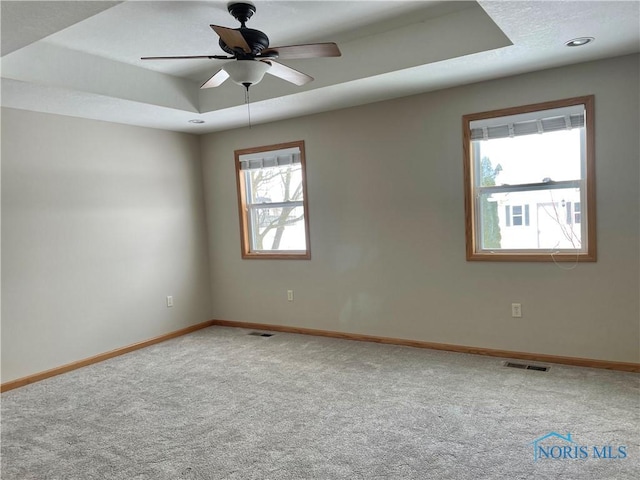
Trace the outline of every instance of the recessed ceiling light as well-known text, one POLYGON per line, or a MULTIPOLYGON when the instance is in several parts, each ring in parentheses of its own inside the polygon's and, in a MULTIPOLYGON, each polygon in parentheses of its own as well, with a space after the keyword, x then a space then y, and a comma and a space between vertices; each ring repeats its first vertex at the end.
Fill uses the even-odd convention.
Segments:
POLYGON ((569 47, 573 47, 582 46, 593 42, 595 38, 591 37, 579 37, 573 39, 566 42, 565 45, 569 47))
POLYGON ((198 124, 204 124, 205 122, 204 120, 198 119, 192 119, 188 121, 189 123, 198 124))

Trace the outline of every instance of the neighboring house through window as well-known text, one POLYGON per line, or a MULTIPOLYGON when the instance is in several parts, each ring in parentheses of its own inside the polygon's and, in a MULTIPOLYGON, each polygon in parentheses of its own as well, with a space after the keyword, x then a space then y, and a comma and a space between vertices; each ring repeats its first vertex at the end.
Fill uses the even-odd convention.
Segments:
POLYGON ((595 214, 594 115, 594 96, 576 98, 463 116, 467 260, 538 261, 596 261, 595 214))

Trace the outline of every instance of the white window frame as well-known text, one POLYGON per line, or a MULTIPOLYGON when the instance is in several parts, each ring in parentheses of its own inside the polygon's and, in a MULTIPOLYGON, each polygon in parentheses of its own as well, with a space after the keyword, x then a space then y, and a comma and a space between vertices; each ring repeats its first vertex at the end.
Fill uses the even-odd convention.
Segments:
POLYGON ((243 259, 311 259, 309 236, 309 224, 306 177, 306 166, 304 140, 286 143, 238 150, 234 151, 235 159, 241 242, 241 253, 243 259), (303 221, 305 233, 305 250, 285 250, 259 249, 255 248, 256 213, 267 208, 302 207, 304 216, 303 221), (250 170, 300 163, 302 179, 302 199, 293 201, 273 202, 267 200, 259 202, 252 202, 251 185, 247 180, 250 170))
POLYGON ((472 114, 463 116, 463 140, 464 164, 466 260, 492 261, 596 261, 596 233, 595 168, 594 95, 586 96, 472 114), (559 189, 565 188, 580 188, 581 220, 580 224, 582 244, 578 249, 491 249, 482 247, 482 229, 480 223, 481 194, 518 192, 559 189), (482 138, 496 138, 547 131, 560 130, 579 126, 583 133, 583 148, 581 178, 567 181, 544 181, 537 183, 514 185, 479 186, 479 162, 478 155, 474 150, 474 140, 482 138), (562 113, 563 121, 558 123, 555 113, 562 113))

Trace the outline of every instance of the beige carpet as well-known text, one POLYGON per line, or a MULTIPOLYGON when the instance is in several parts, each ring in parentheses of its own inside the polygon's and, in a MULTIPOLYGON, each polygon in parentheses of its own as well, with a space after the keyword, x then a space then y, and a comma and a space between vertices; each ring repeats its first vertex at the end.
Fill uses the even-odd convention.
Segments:
POLYGON ((214 327, 2 394, 2 480, 181 479, 292 479, 548 479, 640 479, 640 375, 554 365, 546 372, 505 368, 501 359, 282 333, 269 337, 252 336, 242 329, 214 327), (551 434, 536 445, 531 442, 551 434))

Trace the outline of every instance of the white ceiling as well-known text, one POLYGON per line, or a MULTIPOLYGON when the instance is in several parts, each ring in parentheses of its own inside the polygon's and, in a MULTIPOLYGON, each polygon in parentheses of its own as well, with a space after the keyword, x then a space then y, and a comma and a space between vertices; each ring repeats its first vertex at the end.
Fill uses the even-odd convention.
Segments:
MULTIPOLYGON (((337 42, 343 54, 340 58, 309 59, 283 62, 316 78, 301 88, 269 75, 251 89, 251 120, 254 124, 419 93, 478 81, 640 51, 640 1, 631 1, 385 1, 380 0, 304 1, 256 0, 257 12, 246 24, 269 35, 271 46, 330 41, 337 42), (584 36, 595 37, 595 43, 572 49, 563 45, 567 40, 584 36)), ((224 60, 141 61, 140 56, 223 54, 209 23, 236 28, 239 24, 227 11, 227 1, 1 1, 2 78, 1 93, 2 106, 201 134, 248 124, 244 88, 227 81, 221 87, 202 90, 198 87, 216 71, 224 60), (192 118, 206 121, 200 126, 187 122, 192 118)))

